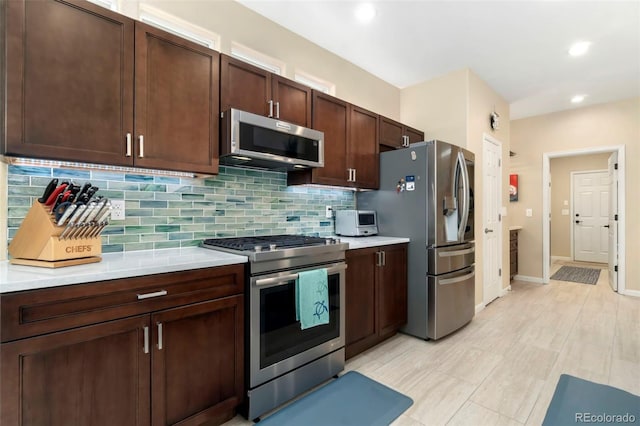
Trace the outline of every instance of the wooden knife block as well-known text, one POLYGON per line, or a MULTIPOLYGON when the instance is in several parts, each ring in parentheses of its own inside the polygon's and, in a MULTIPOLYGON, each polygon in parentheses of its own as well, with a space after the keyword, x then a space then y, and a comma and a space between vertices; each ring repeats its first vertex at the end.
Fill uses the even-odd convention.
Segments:
POLYGON ((58 239, 66 226, 57 226, 47 207, 37 201, 35 201, 9 246, 10 263, 14 264, 55 268, 59 267, 99 262, 101 258, 102 241, 100 235, 93 238, 83 238, 63 240, 58 239))

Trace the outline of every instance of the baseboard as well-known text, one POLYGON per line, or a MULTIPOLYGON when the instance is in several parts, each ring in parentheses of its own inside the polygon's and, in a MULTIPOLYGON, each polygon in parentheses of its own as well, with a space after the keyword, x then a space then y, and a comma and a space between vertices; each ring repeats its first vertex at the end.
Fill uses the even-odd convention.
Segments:
POLYGON ((520 275, 514 275, 514 280, 543 284, 543 279, 539 277, 535 277, 520 275))
POLYGON ((625 289, 623 293, 625 295, 635 297, 640 297, 640 290, 633 290, 625 289))
POLYGON ((481 311, 487 306, 482 302, 482 303, 477 304, 475 307, 475 314, 477 314, 481 311))
POLYGON ((573 259, 572 257, 558 256, 551 256, 551 261, 573 261, 573 259))
POLYGON ((508 293, 508 292, 512 290, 511 285, 510 285, 505 288, 502 288, 500 295, 500 297, 502 297, 508 293))

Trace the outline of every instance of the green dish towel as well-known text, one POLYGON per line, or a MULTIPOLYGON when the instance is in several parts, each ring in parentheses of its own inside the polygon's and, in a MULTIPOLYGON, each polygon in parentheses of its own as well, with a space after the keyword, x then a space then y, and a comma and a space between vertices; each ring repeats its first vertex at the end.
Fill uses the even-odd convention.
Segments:
POLYGON ((302 330, 312 327, 329 323, 328 281, 326 268, 300 272, 296 281, 295 295, 296 301, 296 320, 300 321, 302 330))

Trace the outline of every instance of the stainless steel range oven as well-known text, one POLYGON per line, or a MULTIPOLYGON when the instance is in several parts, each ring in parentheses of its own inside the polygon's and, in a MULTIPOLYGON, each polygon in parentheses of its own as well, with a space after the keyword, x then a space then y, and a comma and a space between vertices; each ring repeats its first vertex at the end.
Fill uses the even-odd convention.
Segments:
POLYGON ((263 237, 231 238, 204 240, 203 246, 248 256, 246 292, 246 299, 248 316, 246 320, 245 379, 248 391, 243 414, 252 420, 316 385, 334 376, 344 368, 345 325, 344 320, 345 274, 345 252, 349 245, 334 239, 289 235, 263 237), (327 269, 329 324, 302 329, 295 312, 295 282, 299 272, 321 268, 327 269))

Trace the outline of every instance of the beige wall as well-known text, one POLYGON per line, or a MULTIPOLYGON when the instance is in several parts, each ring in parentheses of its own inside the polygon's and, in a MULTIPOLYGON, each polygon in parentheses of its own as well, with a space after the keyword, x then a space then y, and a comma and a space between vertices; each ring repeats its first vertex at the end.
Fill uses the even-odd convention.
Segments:
POLYGON ((550 159, 550 169, 552 185, 551 190, 551 221, 550 248, 551 256, 568 258, 572 258, 571 247, 571 235, 572 217, 569 215, 562 215, 562 210, 565 209, 570 213, 573 202, 571 195, 571 172, 577 171, 600 170, 606 170, 608 166, 608 158, 611 154, 599 154, 554 158, 550 159), (569 205, 563 205, 566 200, 569 205))
POLYGON ((401 120, 403 123, 424 131, 426 140, 440 139, 464 147, 468 144, 466 131, 467 125, 469 86, 469 70, 463 69, 401 90, 400 103, 401 120))
POLYGON ((640 290, 640 263, 637 258, 640 251, 640 223, 636 219, 640 210, 640 199, 637 186, 640 181, 640 97, 625 100, 511 121, 511 149, 519 155, 512 157, 510 172, 519 174, 519 202, 510 203, 509 213, 511 225, 521 225, 524 229, 520 232, 519 249, 519 274, 526 276, 541 278, 543 273, 542 258, 542 153, 547 153, 598 147, 626 145, 626 211, 624 212, 626 220, 626 288, 632 290, 640 290), (533 217, 525 217, 525 208, 533 208, 533 217))
MULTIPOLYGON (((508 159, 510 126, 509 121, 509 106, 505 100, 469 69, 463 69, 401 90, 401 122, 425 130, 425 140, 439 139, 467 148, 475 154, 476 169, 475 178, 476 197, 475 202, 475 230, 483 229, 482 174, 483 134, 488 134, 502 142, 502 159, 508 159), (501 130, 491 131, 489 118, 494 109, 501 115, 501 130)), ((482 233, 476 233, 476 291, 475 304, 483 303, 483 246, 482 233)), ((509 285, 509 276, 506 270, 509 264, 508 229, 507 221, 503 221, 502 257, 503 273, 503 289, 509 285)), ((503 182, 502 205, 506 207, 508 200, 508 165, 503 161, 503 182)))
POLYGON ((336 96, 349 102, 397 120, 400 120, 400 90, 358 67, 234 1, 161 0, 145 2, 161 10, 221 35, 221 52, 230 54, 232 41, 284 62, 286 65, 285 76, 293 79, 296 68, 300 69, 317 77, 336 83, 336 96))

